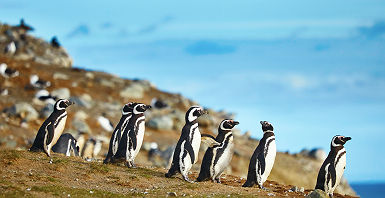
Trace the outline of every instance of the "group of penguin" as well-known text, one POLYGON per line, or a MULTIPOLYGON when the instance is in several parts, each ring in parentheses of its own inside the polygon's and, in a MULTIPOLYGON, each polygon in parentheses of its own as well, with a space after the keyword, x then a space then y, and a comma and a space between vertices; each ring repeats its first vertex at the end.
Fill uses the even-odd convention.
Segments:
MULTIPOLYGON (((185 181, 194 182, 188 178, 188 174, 193 164, 197 162, 201 141, 207 142, 209 146, 205 153, 203 158, 199 175, 196 181, 202 181, 211 180, 217 183, 221 183, 220 177, 225 168, 229 166, 231 160, 234 152, 234 146, 232 130, 239 122, 229 119, 225 119, 219 124, 217 137, 200 133, 197 119, 202 115, 207 113, 201 106, 191 106, 185 114, 185 123, 173 154, 171 166, 165 176, 168 178, 180 173, 185 181)), ((122 111, 122 117, 113 132, 110 141, 108 153, 103 163, 110 163, 123 162, 128 168, 135 167, 134 161, 142 145, 145 129, 145 111, 151 108, 151 106, 140 103, 131 102, 124 105, 122 111)), ((54 110, 50 116, 46 119, 39 129, 30 151, 45 152, 50 158, 52 164, 51 151, 55 146, 64 149, 66 153, 75 152, 79 152, 78 147, 75 141, 68 137, 62 137, 66 139, 65 144, 56 144, 63 131, 67 117, 66 108, 75 103, 65 99, 58 99, 54 106, 54 110)), ((266 121, 261 121, 263 136, 255 150, 251 158, 249 165, 247 179, 242 187, 251 187, 256 184, 262 189, 264 189, 263 184, 267 179, 273 167, 276 154, 276 146, 274 130, 272 124, 266 121)), ((352 138, 338 135, 332 138, 331 145, 331 150, 321 167, 317 178, 316 189, 321 189, 333 197, 333 192, 339 183, 344 171, 346 164, 346 151, 343 145, 352 138)))

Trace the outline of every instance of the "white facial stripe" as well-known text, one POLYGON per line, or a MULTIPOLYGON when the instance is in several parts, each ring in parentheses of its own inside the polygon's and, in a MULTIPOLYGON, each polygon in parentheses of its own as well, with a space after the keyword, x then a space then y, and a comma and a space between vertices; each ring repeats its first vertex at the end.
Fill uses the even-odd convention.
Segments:
POLYGON ((60 107, 60 105, 62 102, 66 102, 64 100, 60 100, 56 105, 56 109, 59 110, 64 110, 65 108, 60 107))
POLYGON ((195 111, 200 110, 198 109, 202 109, 198 106, 193 106, 193 107, 189 113, 188 117, 188 121, 191 122, 192 122, 198 118, 198 117, 193 115, 195 111))
POLYGON ((341 146, 341 144, 337 144, 335 143, 335 139, 340 137, 342 136, 335 136, 334 138, 333 136, 332 143, 333 148, 334 147, 341 146))
POLYGON ((137 108, 144 105, 145 104, 137 104, 134 108, 133 113, 135 114, 139 114, 144 113, 139 111, 138 112, 137 108))
POLYGON ((221 122, 220 127, 221 130, 230 130, 232 129, 228 129, 223 126, 225 122, 226 122, 230 120, 225 120, 221 122))

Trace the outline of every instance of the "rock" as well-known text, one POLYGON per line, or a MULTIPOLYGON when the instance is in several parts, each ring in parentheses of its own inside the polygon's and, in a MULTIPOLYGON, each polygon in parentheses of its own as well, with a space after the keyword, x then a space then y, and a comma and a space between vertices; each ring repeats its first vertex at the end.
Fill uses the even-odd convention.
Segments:
POLYGON ((168 191, 167 196, 174 197, 178 196, 177 195, 177 193, 175 192, 169 192, 168 191))
POLYGON ((296 186, 293 186, 293 187, 289 189, 293 192, 298 192, 299 190, 300 189, 296 186))
POLYGON ((115 84, 111 81, 103 79, 100 79, 99 81, 102 86, 108 87, 112 88, 115 87, 115 84))
POLYGON ((92 107, 93 106, 93 102, 91 96, 90 96, 87 94, 83 94, 83 95, 79 97, 75 96, 70 97, 70 100, 74 102, 75 102, 75 104, 88 109, 92 107))
POLYGON ((94 75, 92 72, 87 72, 85 75, 86 77, 90 79, 94 79, 95 76, 94 75))
POLYGON ((329 198, 329 195, 323 191, 319 189, 315 189, 315 190, 310 193, 310 194, 305 197, 307 198, 329 198))
POLYGON ((69 79, 68 75, 61 73, 54 73, 53 75, 53 79, 58 80, 68 80, 69 79))
POLYGON ((87 119, 88 118, 88 114, 86 112, 79 110, 81 111, 77 111, 74 116, 74 119, 79 120, 83 120, 83 121, 87 119))
POLYGON ((327 156, 325 151, 323 149, 315 148, 316 149, 312 149, 309 153, 309 157, 311 157, 317 160, 321 161, 325 160, 327 156))
POLYGON ((143 98, 143 95, 145 90, 140 84, 136 83, 132 83, 132 84, 121 91, 120 94, 121 97, 126 98, 138 99, 143 98))
POLYGON ((164 116, 157 116, 152 118, 147 122, 146 123, 148 127, 159 130, 172 130, 173 128, 173 119, 166 115, 162 115, 164 116))
POLYGON ((67 88, 58 88, 60 89, 56 89, 51 92, 51 95, 54 96, 55 96, 59 99, 66 99, 70 98, 70 90, 67 88))
POLYGON ((41 118, 48 118, 54 110, 54 104, 49 104, 51 103, 47 104, 40 110, 40 114, 39 112, 41 118))
POLYGON ((305 192, 305 188, 304 187, 300 187, 299 192, 304 193, 305 192))
POLYGON ((87 133, 91 132, 90 128, 86 122, 81 120, 78 120, 74 119, 72 123, 72 125, 77 131, 87 133))
POLYGON ((141 86, 144 90, 144 91, 148 91, 152 88, 156 88, 156 86, 149 81, 147 80, 134 79, 132 83, 133 84, 141 86))
POLYGON ((8 114, 8 116, 18 116, 28 122, 29 121, 35 120, 37 119, 39 115, 37 111, 29 104, 24 102, 20 102, 22 103, 18 103, 11 107, 4 110, 4 112, 8 114))

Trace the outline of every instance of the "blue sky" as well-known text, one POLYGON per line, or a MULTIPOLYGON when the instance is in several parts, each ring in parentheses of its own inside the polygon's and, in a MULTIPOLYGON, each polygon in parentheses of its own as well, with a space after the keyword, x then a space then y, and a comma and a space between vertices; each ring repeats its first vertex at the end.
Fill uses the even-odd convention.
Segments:
POLYGON ((385 158, 381 156, 385 150, 381 144, 385 138, 385 2, 368 0, 312 1, 251 1, 152 1, 70 1, 61 2, 41 1, 3 0, 0 6, 0 21, 16 25, 22 17, 37 30, 33 34, 48 40, 55 34, 73 58, 76 66, 111 72, 127 78, 145 78, 155 83, 159 89, 181 93, 205 106, 219 110, 223 109, 236 113, 240 129, 251 131, 254 137, 261 138, 260 120, 269 120, 275 125, 278 151, 298 152, 303 148, 321 147, 328 151, 331 138, 337 134, 352 136, 353 140, 346 145, 348 153, 348 163, 345 175, 351 181, 385 181, 385 158))

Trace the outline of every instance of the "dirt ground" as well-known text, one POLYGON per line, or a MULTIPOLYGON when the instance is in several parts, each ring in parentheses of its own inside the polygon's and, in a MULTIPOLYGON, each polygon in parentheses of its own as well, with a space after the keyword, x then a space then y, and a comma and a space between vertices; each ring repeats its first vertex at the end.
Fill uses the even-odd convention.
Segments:
MULTIPOLYGON (((133 197, 164 197, 171 196, 208 197, 299 197, 305 197, 310 191, 306 189, 304 193, 298 192, 288 192, 292 186, 286 185, 282 185, 272 181, 267 181, 264 186, 269 190, 261 190, 256 187, 248 188, 241 187, 245 179, 229 175, 222 175, 222 184, 217 184, 210 181, 198 183, 187 183, 179 176, 170 179, 163 177, 167 169, 148 167, 142 167, 139 163, 137 168, 129 169, 121 165, 110 164, 105 165, 100 162, 87 162, 78 157, 68 157, 58 154, 53 154, 53 163, 49 164, 49 158, 43 153, 34 153, 26 151, 8 150, 1 150, 0 155, 0 197, 133 197)), ((197 171, 189 175, 191 179, 197 178, 197 171)), ((334 197, 351 197, 349 196, 342 196, 336 193, 334 197)))

